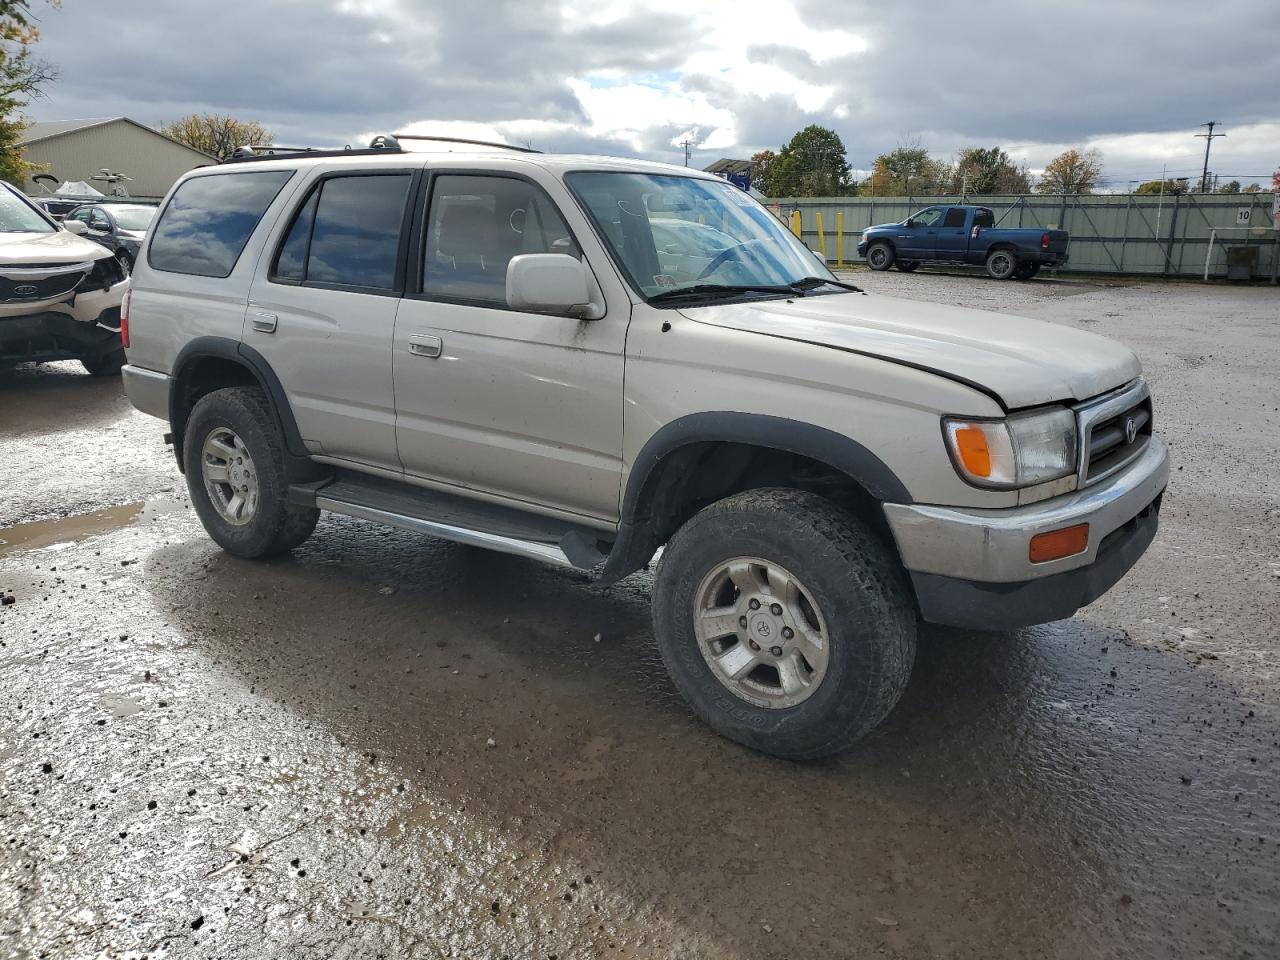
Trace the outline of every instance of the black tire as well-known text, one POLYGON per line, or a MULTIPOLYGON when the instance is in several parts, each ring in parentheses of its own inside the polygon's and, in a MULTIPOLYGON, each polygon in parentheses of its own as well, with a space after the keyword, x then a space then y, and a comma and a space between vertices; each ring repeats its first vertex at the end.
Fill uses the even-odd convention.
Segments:
POLYGON ((917 618, 904 575, 891 551, 858 519, 815 494, 792 488, 750 490, 708 506, 683 525, 666 547, 655 576, 653 611, 658 645, 673 682, 698 716, 722 735, 767 754, 790 759, 814 759, 843 751, 885 719, 906 688, 915 655, 917 618), (805 585, 826 624, 827 673, 808 697, 794 706, 759 706, 743 698, 712 671, 693 629, 695 604, 700 585, 718 566, 738 557, 756 557, 782 566, 805 585))
POLYGON ((286 552, 304 542, 315 529, 320 511, 288 504, 284 442, 274 413, 264 393, 256 387, 230 387, 211 392, 197 402, 187 422, 184 440, 184 461, 187 484, 193 506, 211 538, 229 554, 248 559, 266 558, 286 552), (240 526, 229 522, 219 513, 206 486, 202 468, 205 440, 218 428, 227 428, 241 439, 252 460, 258 487, 257 507, 249 521, 240 526))
POLYGON ((911 272, 915 270, 921 265, 920 261, 898 260, 896 264, 897 269, 902 272, 911 272))
POLYGON ((877 271, 884 271, 890 269, 895 261, 895 251, 891 245, 882 241, 871 244, 867 251, 866 260, 871 269, 877 271))
POLYGON ((1035 261, 1021 261, 1015 271, 1013 276, 1015 280, 1022 281, 1026 281, 1032 279, 1040 270, 1040 263, 1035 261))
POLYGON ((120 347, 95 359, 81 359, 81 363, 90 375, 96 377, 108 377, 119 376, 121 369, 126 361, 124 348, 120 347))
POLYGON ((1007 280, 1013 277, 1018 267, 1019 261, 1015 252, 1005 248, 1001 248, 990 251, 986 259, 986 269, 992 278, 998 280, 1007 280))

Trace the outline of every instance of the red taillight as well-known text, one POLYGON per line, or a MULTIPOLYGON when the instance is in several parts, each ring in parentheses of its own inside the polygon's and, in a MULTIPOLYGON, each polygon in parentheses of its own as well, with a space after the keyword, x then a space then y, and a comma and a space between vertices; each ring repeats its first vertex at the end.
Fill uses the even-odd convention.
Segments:
POLYGON ((1048 250, 1050 243, 1050 235, 1047 231, 1042 235, 1041 242, 1041 248, 1044 250, 1048 250))
POLYGON ((128 320, 128 315, 131 297, 131 288, 125 292, 121 305, 121 311, 120 334, 123 347, 130 347, 128 320))

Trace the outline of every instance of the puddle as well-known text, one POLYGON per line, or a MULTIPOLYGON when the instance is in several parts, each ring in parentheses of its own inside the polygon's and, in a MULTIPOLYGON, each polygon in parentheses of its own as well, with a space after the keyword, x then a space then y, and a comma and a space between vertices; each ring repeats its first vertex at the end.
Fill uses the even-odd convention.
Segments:
POLYGON ((176 512, 180 505, 169 501, 131 503, 83 514, 52 520, 39 521, 0 528, 0 556, 21 551, 40 549, 60 549, 79 541, 126 526, 145 516, 153 516, 176 512))
POLYGON ((111 711, 113 718, 120 719, 135 715, 143 710, 141 702, 135 697, 123 695, 104 695, 99 698, 99 705, 111 711))

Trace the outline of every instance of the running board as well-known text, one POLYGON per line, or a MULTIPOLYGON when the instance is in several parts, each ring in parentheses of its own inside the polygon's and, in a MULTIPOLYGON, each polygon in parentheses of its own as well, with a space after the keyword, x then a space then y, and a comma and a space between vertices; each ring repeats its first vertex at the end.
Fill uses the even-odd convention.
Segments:
POLYGON ((607 559, 609 545, 603 532, 548 517, 407 484, 340 470, 335 480, 293 485, 288 489, 291 502, 512 555, 528 557, 563 568, 594 569, 607 559))

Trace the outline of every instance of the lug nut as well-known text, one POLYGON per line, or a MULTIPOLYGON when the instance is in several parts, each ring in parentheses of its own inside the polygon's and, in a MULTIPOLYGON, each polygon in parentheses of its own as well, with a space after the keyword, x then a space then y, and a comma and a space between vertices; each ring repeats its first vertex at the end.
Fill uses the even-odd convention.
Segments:
POLYGON ((774 646, 770 648, 771 654, 776 657, 781 657, 783 652, 781 646, 774 646))
POLYGON ((750 609, 754 610, 759 609, 760 605, 760 601, 754 598, 749 601, 749 605, 750 609))
POLYGON ((760 649, 759 645, 753 640, 749 640, 748 643, 750 648, 754 651, 758 652, 760 649))
POLYGON ((783 638, 789 640, 793 638, 794 634, 793 630, 789 627, 784 627, 782 631, 783 638))
POLYGON ((773 615, 778 616, 782 616, 782 608, 779 604, 773 603, 770 608, 773 615))
POLYGON ((739 623, 740 627, 744 629, 748 627, 748 622, 747 617, 743 616, 739 618, 739 623))

